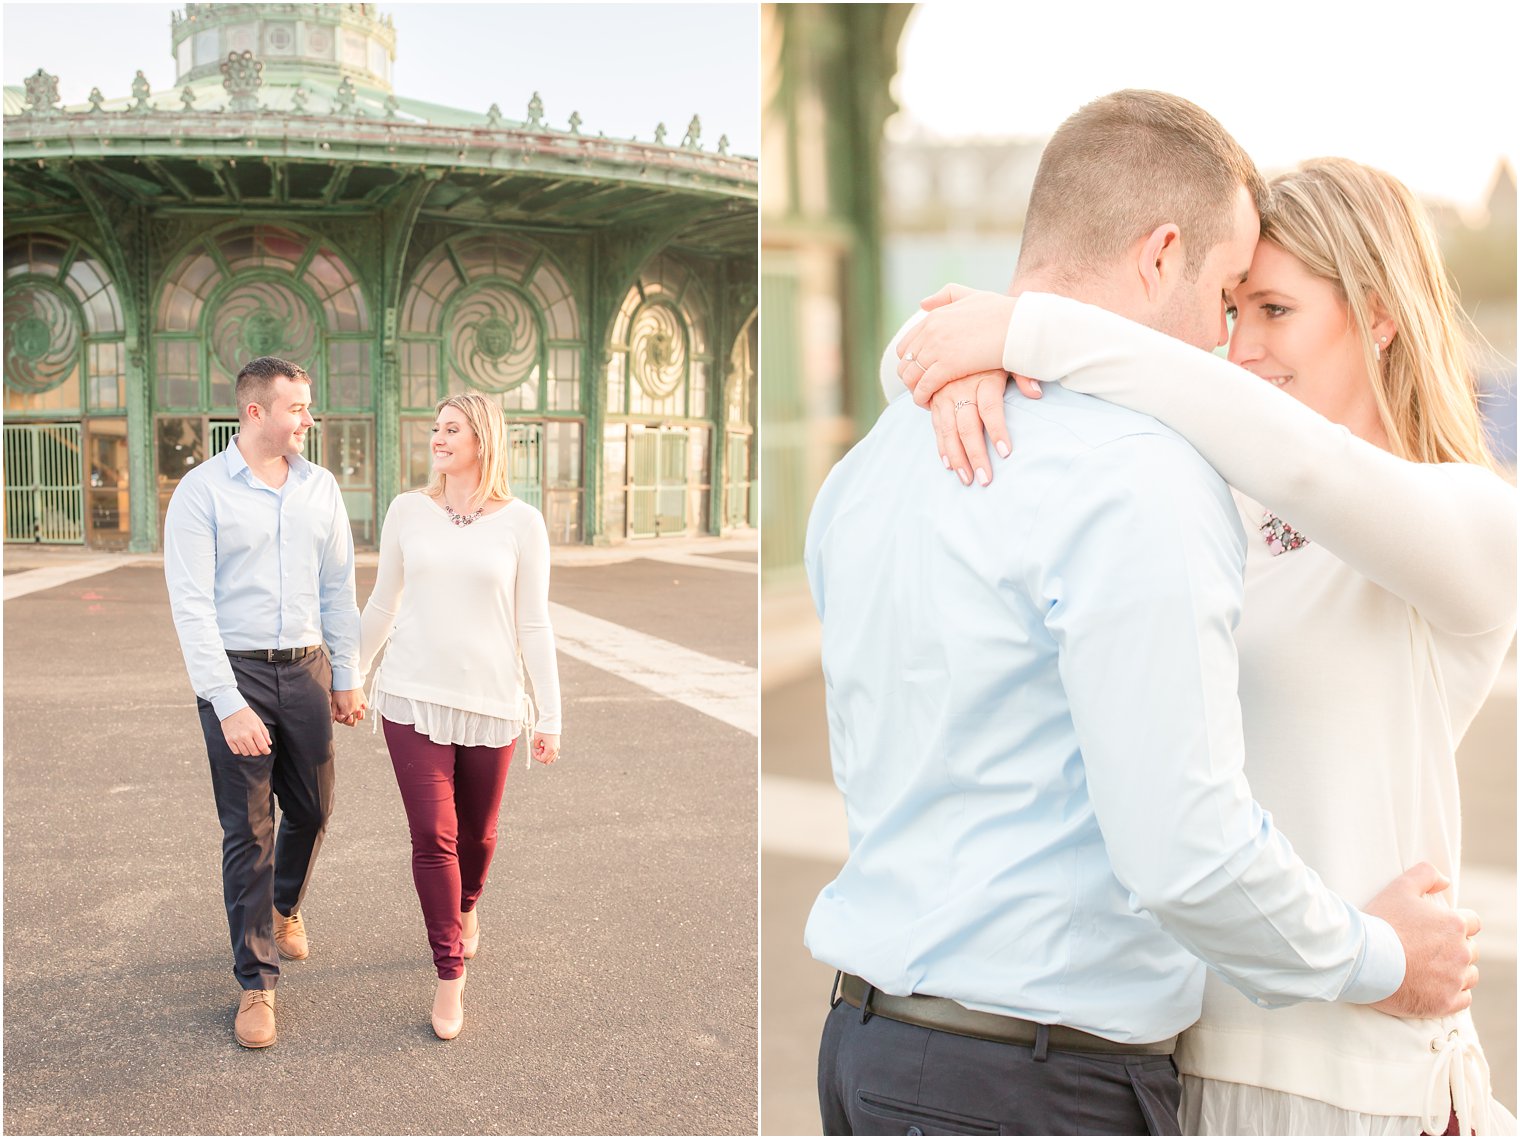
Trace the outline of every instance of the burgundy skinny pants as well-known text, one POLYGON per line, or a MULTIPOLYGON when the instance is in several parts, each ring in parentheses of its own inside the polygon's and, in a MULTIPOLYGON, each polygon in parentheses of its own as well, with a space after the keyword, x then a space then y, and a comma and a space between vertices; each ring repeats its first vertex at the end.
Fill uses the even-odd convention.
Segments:
POLYGON ((497 843, 497 820, 514 744, 501 747, 438 745, 411 726, 382 719, 383 729, 409 823, 412 847, 412 870, 439 979, 455 979, 463 975, 461 913, 473 910, 482 892, 497 843))

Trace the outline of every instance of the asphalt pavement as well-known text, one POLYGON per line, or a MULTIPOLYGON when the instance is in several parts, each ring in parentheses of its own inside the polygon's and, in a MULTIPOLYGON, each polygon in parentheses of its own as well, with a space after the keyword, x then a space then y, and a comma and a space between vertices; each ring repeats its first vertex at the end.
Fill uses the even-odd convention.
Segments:
MULTIPOLYGON (((435 975, 410 875, 408 829, 382 739, 368 724, 338 729, 336 807, 303 909, 313 948, 308 963, 286 963, 277 996, 279 1043, 265 1051, 242 1050, 231 1035, 237 996, 220 889, 220 838, 194 702, 169 616, 161 568, 150 559, 106 559, 104 571, 15 597, 38 568, 62 578, 90 558, 6 550, 4 624, 4 1128, 9 1133, 154 1134, 754 1134, 757 1114, 756 738, 736 695, 757 664, 755 543, 716 541, 556 554, 552 602, 621 629, 617 671, 595 667, 595 643, 561 646, 565 754, 553 769, 514 760, 503 804, 498 851, 481 907, 482 948, 469 968, 462 1036, 440 1043, 428 1028, 435 975), (707 662, 720 690, 694 696, 652 685, 666 658, 707 662)), ((374 581, 373 558, 358 572, 361 603, 374 581)))
MULTIPOLYGON (((816 895, 836 875, 846 852, 844 812, 830 772, 823 681, 819 670, 817 623, 803 587, 796 582, 764 589, 763 626, 761 879, 762 883, 762 1135, 816 1135, 820 1132, 816 1093, 816 1056, 834 971, 811 958, 802 945, 803 926, 816 895)), ((1514 645, 1498 683, 1457 753, 1464 820, 1463 904, 1478 909, 1484 918, 1480 985, 1474 995, 1473 1016, 1491 1068, 1495 1096, 1512 1110, 1516 1102, 1516 690, 1514 645)))

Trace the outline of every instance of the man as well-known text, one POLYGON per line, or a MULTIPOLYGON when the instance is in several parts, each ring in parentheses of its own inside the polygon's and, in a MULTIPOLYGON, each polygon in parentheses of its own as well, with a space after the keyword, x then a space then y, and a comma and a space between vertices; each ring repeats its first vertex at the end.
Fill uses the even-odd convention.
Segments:
POLYGON ((236 379, 240 430, 225 450, 188 472, 173 493, 164 525, 165 572, 174 619, 197 701, 222 831, 224 897, 241 999, 235 1022, 236 1040, 251 1049, 275 1043, 274 995, 282 956, 303 961, 310 951, 300 908, 332 807, 334 785, 332 727, 335 720, 351 725, 363 716, 362 678, 357 674, 361 627, 355 598, 353 538, 336 480, 299 454, 312 420, 309 376, 298 364, 264 356, 247 363, 236 379), (276 798, 282 814, 277 840, 273 823, 276 798))
MULTIPOLYGON (((1244 775, 1233 631, 1242 597, 1243 538, 1226 486, 1185 442, 1152 419, 1062 390, 1047 390, 1037 415, 1019 406, 1017 471, 972 497, 934 473, 929 418, 900 399, 825 481, 809 524, 806 564, 821 620, 833 766, 848 808, 850 859, 813 906, 805 939, 812 953, 844 974, 819 1050, 819 1090, 826 1132, 1177 1133, 1174 1036, 1199 1017, 1204 961, 1260 1005, 1343 999, 1406 1015, 1440 1015, 1470 1002, 1473 918, 1424 898, 1445 884, 1430 866, 1412 868, 1360 912, 1323 887, 1251 799, 1244 775)), ((1013 289, 1055 292, 1104 307, 1207 349, 1224 341, 1224 292, 1247 274, 1266 190, 1250 159, 1207 113, 1173 95, 1123 91, 1083 107, 1051 139, 1036 175, 1013 289)), ((906 350, 908 375, 933 369, 906 350)))

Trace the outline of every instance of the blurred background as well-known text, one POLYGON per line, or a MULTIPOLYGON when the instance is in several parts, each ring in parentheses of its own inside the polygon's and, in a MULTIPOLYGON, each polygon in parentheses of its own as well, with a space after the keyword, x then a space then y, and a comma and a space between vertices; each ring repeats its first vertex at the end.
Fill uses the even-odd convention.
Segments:
MULTIPOLYGON (((1340 154, 1389 170, 1419 194, 1435 220, 1451 274, 1484 339, 1479 365, 1489 437, 1514 479, 1516 424, 1516 133, 1513 128, 1515 14, 1476 2, 1450 3, 1417 27, 1398 14, 1288 0, 1265 11, 1172 0, 1164 22, 1150 6, 937 3, 762 5, 762 713, 762 1132, 818 1133, 814 1061, 833 971, 809 958, 800 937, 813 898, 838 870, 846 851, 843 812, 829 769, 817 626, 800 562, 811 500, 831 466, 870 428, 883 405, 876 370, 885 342, 923 297, 948 280, 1002 291, 1013 274, 1028 191, 1046 138, 1065 117, 1092 98, 1129 86, 1162 89, 1187 97, 1214 113, 1270 176, 1308 157, 1340 154)), ((1485 915, 1483 979, 1474 1009, 1500 1100, 1515 1107, 1516 699, 1514 646, 1500 679, 1459 753, 1465 815, 1464 902, 1485 915)))

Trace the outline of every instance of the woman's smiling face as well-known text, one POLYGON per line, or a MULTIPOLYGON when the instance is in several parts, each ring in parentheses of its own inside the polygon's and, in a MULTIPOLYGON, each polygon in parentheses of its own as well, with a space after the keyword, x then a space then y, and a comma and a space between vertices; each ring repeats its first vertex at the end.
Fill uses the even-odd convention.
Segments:
POLYGON ((1334 283, 1311 273, 1301 261, 1266 240, 1258 242, 1247 279, 1233 291, 1232 306, 1236 315, 1227 358, 1281 389, 1330 420, 1345 425, 1358 435, 1376 442, 1383 434, 1360 340, 1347 304, 1334 283))

